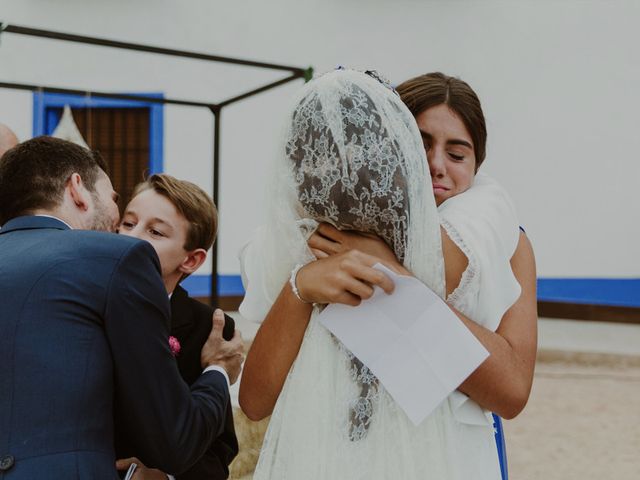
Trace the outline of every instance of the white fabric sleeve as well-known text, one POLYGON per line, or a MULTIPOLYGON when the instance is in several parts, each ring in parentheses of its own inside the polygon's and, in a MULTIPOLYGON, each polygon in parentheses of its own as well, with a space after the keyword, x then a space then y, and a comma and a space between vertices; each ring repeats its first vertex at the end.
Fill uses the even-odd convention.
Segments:
POLYGON ((285 259, 272 252, 273 239, 266 225, 255 230, 253 238, 240 249, 239 256, 242 282, 245 289, 245 295, 238 312, 246 319, 256 323, 262 323, 284 286, 288 281, 291 270, 297 263, 305 264, 316 259, 308 248, 306 243, 318 226, 318 222, 311 219, 298 219, 293 225, 292 230, 299 238, 301 257, 297 257, 292 250, 284 252, 291 257, 285 259), (283 260, 276 266, 282 269, 281 276, 273 271, 276 257, 283 260))
POLYGON ((520 296, 521 288, 512 270, 510 262, 519 241, 519 225, 514 205, 508 194, 497 182, 487 175, 478 173, 471 189, 447 200, 440 206, 439 211, 443 222, 447 222, 447 231, 454 230, 459 241, 464 243, 463 251, 470 252, 475 261, 477 270, 476 274, 480 274, 478 305, 473 316, 475 322, 493 331, 497 329, 504 314, 520 296))
POLYGON ((265 229, 260 227, 254 234, 253 239, 243 246, 239 253, 242 282, 245 290, 244 298, 239 307, 240 314, 247 320, 257 323, 262 323, 273 303, 274 299, 270 299, 265 288, 266 281, 265 266, 262 258, 260 258, 260 243, 264 241, 265 229))

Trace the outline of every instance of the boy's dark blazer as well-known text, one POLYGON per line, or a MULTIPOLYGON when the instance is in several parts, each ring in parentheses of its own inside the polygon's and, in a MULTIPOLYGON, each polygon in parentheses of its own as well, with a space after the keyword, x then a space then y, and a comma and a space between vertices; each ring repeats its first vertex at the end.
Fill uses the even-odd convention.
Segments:
MULTIPOLYGON (((187 292, 181 287, 177 286, 170 299, 171 311, 171 335, 179 340, 181 347, 180 353, 176 357, 180 373, 187 384, 191 385, 198 379, 202 371, 200 360, 201 350, 211 331, 213 311, 211 307, 189 297, 187 292)), ((234 427, 231 402, 229 401, 225 416, 225 422, 223 431, 213 442, 204 455, 191 469, 176 478, 179 480, 222 480, 228 478, 229 473, 228 466, 239 451, 234 427)), ((231 318, 225 315, 226 324, 234 322, 231 318)))

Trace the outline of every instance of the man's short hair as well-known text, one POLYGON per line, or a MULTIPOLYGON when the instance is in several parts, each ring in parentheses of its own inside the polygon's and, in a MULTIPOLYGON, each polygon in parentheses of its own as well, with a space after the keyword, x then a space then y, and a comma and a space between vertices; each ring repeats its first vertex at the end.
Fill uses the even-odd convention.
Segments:
POLYGON ((67 141, 47 136, 40 136, 19 144, 5 153, 0 160, 0 225, 17 216, 28 214, 37 209, 53 209, 61 204, 65 187, 72 174, 79 173, 84 185, 91 193, 95 193, 95 184, 101 173, 107 173, 106 164, 98 152, 93 152, 83 147, 67 141))
POLYGON ((200 248, 207 250, 213 245, 217 232, 217 209, 211 197, 201 188, 193 183, 184 180, 180 180, 166 174, 155 174, 135 187, 132 198, 146 190, 152 190, 168 199, 185 218, 189 224, 184 248, 188 251, 200 248))

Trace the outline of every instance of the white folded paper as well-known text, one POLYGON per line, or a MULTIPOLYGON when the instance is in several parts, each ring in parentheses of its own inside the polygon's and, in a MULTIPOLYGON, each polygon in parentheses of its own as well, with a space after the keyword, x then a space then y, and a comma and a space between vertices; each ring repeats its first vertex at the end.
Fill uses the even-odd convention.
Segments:
POLYGON ((377 286, 373 296, 356 307, 334 304, 327 306, 319 317, 320 322, 340 340, 352 353, 370 369, 415 425, 419 424, 487 358, 489 353, 440 297, 415 278, 396 274, 379 263, 373 267, 381 270, 395 282, 395 291, 390 296, 377 286))

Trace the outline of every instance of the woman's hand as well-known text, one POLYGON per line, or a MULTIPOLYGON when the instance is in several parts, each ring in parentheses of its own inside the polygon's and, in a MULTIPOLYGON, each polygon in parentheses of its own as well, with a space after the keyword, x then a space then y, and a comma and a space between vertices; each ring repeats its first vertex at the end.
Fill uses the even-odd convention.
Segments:
POLYGON ((383 260, 386 265, 403 274, 410 274, 397 259, 394 252, 383 240, 376 236, 371 234, 348 231, 341 231, 329 224, 325 223, 321 223, 316 231, 308 240, 308 246, 314 254, 319 259, 346 252, 352 250, 356 250, 383 260))
MULTIPOLYGON (((393 293, 394 285, 390 278, 381 271, 372 267, 382 260, 354 249, 332 255, 309 263, 299 270, 296 279, 296 285, 303 300, 312 303, 326 304, 339 303, 354 306, 359 305, 361 301, 370 298, 374 292, 374 286, 379 286, 388 294, 393 293)), ((393 270, 398 271, 396 266, 385 261, 383 263, 393 270)))
POLYGON ((132 480, 167 480, 167 475, 163 472, 157 469, 147 468, 140 460, 135 457, 129 457, 131 458, 116 460, 116 467, 118 471, 127 471, 132 463, 136 463, 137 467, 132 477, 132 480))

